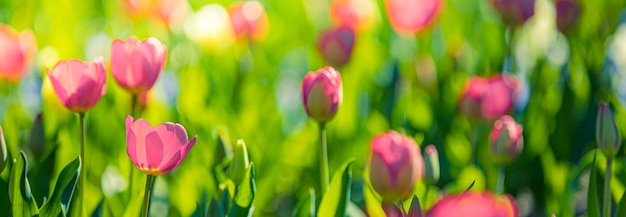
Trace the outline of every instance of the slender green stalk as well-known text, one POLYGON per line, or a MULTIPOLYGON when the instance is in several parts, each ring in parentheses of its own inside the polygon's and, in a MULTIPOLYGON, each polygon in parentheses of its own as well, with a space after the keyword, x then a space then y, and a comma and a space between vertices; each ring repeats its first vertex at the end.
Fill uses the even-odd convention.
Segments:
MULTIPOLYGON (((133 193, 134 193, 133 189, 134 178, 135 180, 134 175, 135 171, 133 161, 132 163, 132 159, 130 162, 129 179, 129 187, 128 189, 130 193, 129 196, 129 202, 132 197, 133 199, 133 193)), ((136 116, 138 99, 138 95, 136 94, 132 94, 131 97, 131 116, 134 118, 138 118, 134 116, 136 116)))
POLYGON ((84 213, 84 205, 83 207, 84 202, 85 188, 86 190, 85 184, 86 174, 85 170, 86 166, 85 151, 85 140, 86 136, 85 121, 85 113, 79 113, 80 136, 81 137, 80 144, 80 158, 82 162, 82 164, 80 168, 79 185, 80 186, 79 193, 80 191, 79 198, 79 206, 80 212, 79 212, 81 216, 85 216, 84 213))
POLYGON ((131 99, 131 117, 132 115, 134 119, 137 114, 138 100, 138 98, 139 96, 136 94, 132 94, 131 99))
POLYGON ((504 182, 505 178, 504 165, 500 164, 498 170, 498 177, 495 192, 497 194, 502 194, 504 190, 504 182))
POLYGON ((611 202, 610 189, 610 185, 612 173, 612 161, 613 159, 609 157, 607 160, 606 173, 604 183, 604 191, 603 195, 604 200, 603 213, 605 217, 610 217, 611 215, 611 202))
POLYGON ((148 216, 150 201, 151 194, 152 188, 152 181, 154 176, 152 175, 147 175, 145 190, 144 200, 143 205, 141 217, 146 217, 148 216))
POLYGON ((319 126, 319 130, 320 150, 320 171, 321 183, 320 181, 321 191, 320 197, 321 199, 323 195, 328 187, 329 183, 329 168, 328 164, 327 147, 327 140, 326 136, 325 125, 324 123, 321 123, 317 126, 319 126))

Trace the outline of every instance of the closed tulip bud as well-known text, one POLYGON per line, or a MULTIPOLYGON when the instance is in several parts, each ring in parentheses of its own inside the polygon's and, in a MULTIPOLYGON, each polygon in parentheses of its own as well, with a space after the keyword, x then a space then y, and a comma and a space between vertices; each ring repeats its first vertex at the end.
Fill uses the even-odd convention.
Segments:
POLYGON ((268 31, 269 24, 267 16, 263 6, 259 1, 250 1, 237 3, 229 8, 228 10, 233 27, 234 33, 237 38, 241 38, 248 37, 249 39, 257 41, 263 39, 267 35, 268 31))
POLYGON ((3 133, 2 127, 0 125, 0 173, 2 172, 4 168, 7 164, 8 152, 6 144, 3 133))
POLYGON ((57 97, 64 106, 73 112, 84 113, 92 108, 106 92, 106 73, 104 61, 103 57, 96 57, 92 63, 75 60, 69 60, 58 62, 55 66, 52 71, 47 70, 47 73, 57 97))
POLYGON ((489 192, 466 192, 456 195, 451 195, 445 196, 435 203, 425 216, 432 217, 468 216, 487 216, 510 217, 515 217, 519 216, 519 210, 515 201, 510 195, 495 195, 489 192))
POLYGON ((354 45, 356 34, 352 28, 345 26, 338 27, 334 27, 322 32, 318 41, 318 49, 322 55, 325 60, 331 65, 335 66, 340 67, 348 63, 351 57, 354 45))
POLYGON ((522 24, 533 16, 535 12, 535 0, 492 0, 492 3, 499 13, 501 17, 505 24, 512 26, 516 26, 522 24))
POLYGON ((389 20, 394 30, 400 34, 407 35, 415 34, 419 32, 432 24, 441 10, 443 2, 440 0, 385 0, 385 3, 389 20))
POLYGON ((245 142, 241 139, 238 139, 234 151, 233 159, 230 162, 228 169, 228 174, 230 178, 234 183, 238 185, 243 179, 245 175, 246 171, 250 164, 247 149, 245 142))
POLYGON ((0 24, 0 81, 5 80, 11 82, 17 82, 22 76, 24 69, 36 50, 36 41, 32 32, 27 30, 20 33, 9 26, 0 24))
POLYGON ((557 25, 558 29, 562 32, 567 32, 573 28, 578 21, 580 17, 581 10, 579 1, 573 0, 558 0, 556 1, 557 25))
POLYGON ((490 136, 492 152, 495 161, 499 163, 508 163, 515 159, 522 152, 523 146, 523 141, 522 128, 511 116, 505 115, 496 120, 490 136))
POLYGON ((131 116, 127 116, 125 123, 126 127, 126 131, 127 153, 134 164, 136 168, 149 175, 160 175, 168 173, 179 166, 195 143, 198 136, 195 136, 189 141, 187 132, 182 125, 168 122, 161 124, 156 127, 152 127, 147 121, 141 118, 136 120, 131 116))
POLYGON ((597 117, 596 128, 596 141, 599 147, 604 154, 609 158, 614 157, 617 153, 620 147, 621 141, 621 136, 616 124, 611 110, 605 102, 601 102, 599 108, 597 117))
POLYGON ((159 40, 155 38, 149 38, 143 41, 136 40, 137 38, 132 37, 125 41, 117 39, 113 42, 111 50, 111 70, 114 78, 121 87, 133 94, 141 94, 151 89, 163 69, 166 60, 167 50, 165 46, 161 44, 159 40))
POLYGON ((307 115, 320 123, 325 123, 331 120, 335 115, 342 99, 342 87, 341 74, 333 68, 327 66, 315 72, 311 72, 307 73, 303 80, 301 89, 303 98, 303 102, 307 115))
POLYGON ((372 154, 370 162, 370 179, 372 186, 376 192, 383 197, 383 200, 394 201, 401 199, 405 199, 411 196, 415 184, 422 176, 424 163, 421 155, 420 150, 415 141, 394 131, 392 131, 376 136, 372 141, 372 154))
POLYGON ((423 159, 424 157, 424 181, 430 184, 435 184, 438 182, 440 174, 440 166, 439 161, 438 152, 435 146, 431 144, 432 145, 428 145, 425 149, 423 159))

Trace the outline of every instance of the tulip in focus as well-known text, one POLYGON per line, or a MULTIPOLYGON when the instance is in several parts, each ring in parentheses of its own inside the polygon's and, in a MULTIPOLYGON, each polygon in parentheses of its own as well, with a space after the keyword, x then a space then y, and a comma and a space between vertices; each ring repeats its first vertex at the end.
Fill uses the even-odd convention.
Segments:
POLYGON ((8 152, 5 139, 4 138, 2 127, 0 125, 0 172, 1 174, 3 170, 7 164, 8 152))
POLYGON ((385 4, 387 9, 387 13, 392 26, 398 34, 409 35, 414 34, 419 32, 432 24, 434 20, 441 10, 443 2, 440 0, 385 0, 385 4))
POLYGON ((492 0, 492 3, 499 13, 504 23, 508 25, 513 26, 521 25, 533 16, 535 11, 535 0, 492 0))
POLYGON ((445 196, 437 202, 435 204, 426 215, 428 217, 449 217, 453 216, 476 217, 515 217, 519 216, 519 210, 515 201, 510 195, 498 195, 488 192, 467 192, 456 195, 445 196))
POLYGON ((621 141, 621 136, 616 124, 612 111, 609 107, 605 102, 601 102, 599 107, 596 124, 596 141, 602 152, 609 158, 613 158, 617 153, 620 147, 621 141))
POLYGON ((47 69, 47 73, 57 97, 64 106, 73 112, 84 113, 92 108, 106 92, 106 71, 103 57, 96 57, 91 63, 77 60, 67 60, 58 62, 51 71, 47 69))
POLYGON ((149 38, 143 41, 139 41, 134 36, 125 41, 117 39, 113 42, 111 52, 111 70, 114 77, 121 87, 133 94, 138 95, 147 91, 154 85, 164 66, 167 54, 167 48, 157 39, 153 38, 149 38))
POLYGON ((197 136, 195 136, 189 141, 185 128, 181 125, 168 122, 161 124, 156 127, 152 127, 146 120, 140 118, 135 121, 133 117, 127 116, 125 123, 126 129, 127 154, 133 162, 136 167, 147 175, 160 175, 168 173, 180 165, 182 161, 196 142, 197 136))
POLYGON ((508 163, 517 158, 522 151, 523 147, 523 141, 522 128, 511 116, 505 115, 499 119, 495 121, 490 137, 492 152, 495 161, 499 163, 508 163))
POLYGON ((440 169, 439 158, 437 149, 433 144, 429 145, 425 148, 423 157, 424 161, 424 181, 429 184, 435 184, 438 182, 440 174, 440 169))
POLYGON ((374 19, 374 6, 371 0, 332 0, 330 8, 331 17, 336 25, 341 26, 347 26, 353 29, 358 30, 368 29, 373 23, 374 19))
POLYGON ((260 2, 254 0, 241 3, 237 3, 229 8, 228 10, 235 34, 236 38, 248 37, 253 40, 259 40, 263 38, 267 35, 268 31, 268 19, 263 6, 260 2))
POLYGON ((555 4, 556 4, 557 24, 558 29, 562 32, 566 32, 572 29, 579 19, 581 11, 580 4, 577 0, 557 0, 555 4))
POLYGON ((0 61, 0 81, 5 80, 11 82, 16 82, 20 79, 27 64, 34 54, 36 47, 36 41, 32 32, 28 30, 19 33, 15 30, 12 27, 0 24, 0 61))
POLYGON ((350 60, 352 53, 355 41, 356 34, 355 34, 354 30, 349 27, 345 26, 335 27, 328 29, 321 33, 320 37, 317 43, 318 49, 326 61, 331 65, 338 67, 340 67, 344 65, 350 60))
POLYGON ((371 141, 372 149, 372 154, 370 162, 370 179, 372 186, 376 192, 383 197, 383 201, 394 201, 409 198, 412 194, 415 183, 422 177, 424 164, 419 148, 413 139, 402 135, 395 131, 391 131, 377 136, 371 141))
POLYGON ((303 98, 304 105, 307 115, 322 124, 331 120, 335 115, 342 99, 342 87, 341 74, 333 68, 327 66, 315 72, 310 72, 306 74, 303 80, 301 89, 303 98))

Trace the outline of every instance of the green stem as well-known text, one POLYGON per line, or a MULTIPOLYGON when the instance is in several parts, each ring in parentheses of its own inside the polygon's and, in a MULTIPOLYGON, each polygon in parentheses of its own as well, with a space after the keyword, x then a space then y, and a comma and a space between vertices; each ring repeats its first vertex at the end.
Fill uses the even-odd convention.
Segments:
MULTIPOLYGON (((131 159, 130 163, 129 178, 129 187, 128 189, 130 193, 129 196, 129 202, 133 197, 133 193, 134 193, 133 189, 134 178, 135 171, 134 173, 134 164, 131 159)), ((131 97, 131 115, 133 118, 137 118, 136 116, 138 99, 138 95, 136 94, 132 94, 131 97)))
POLYGON ((151 192, 152 188, 152 181, 154 176, 150 175, 147 175, 145 190, 144 200, 143 205, 141 217, 146 217, 148 216, 150 201, 151 192))
POLYGON ((137 112, 138 97, 140 97, 136 94, 132 94, 131 99, 131 116, 134 118, 136 118, 137 112))
POLYGON ((498 177, 495 192, 497 194, 502 194, 504 189, 504 182, 505 178, 504 165, 499 165, 498 172, 498 177))
POLYGON ((319 130, 320 150, 320 171, 321 183, 320 181, 321 191, 320 198, 322 198, 329 184, 329 168, 328 164, 327 147, 327 141, 325 129, 325 123, 321 123, 317 126, 319 126, 319 130))
POLYGON ((79 193, 80 191, 79 202, 79 207, 81 216, 85 216, 84 213, 84 208, 83 203, 84 205, 85 185, 86 174, 85 170, 86 166, 85 151, 85 140, 86 136, 85 123, 85 114, 84 112, 79 114, 80 136, 81 136, 80 145, 80 158, 82 162, 80 169, 79 184, 80 188, 79 193))
POLYGON ((603 213, 605 217, 610 217, 611 215, 611 202, 610 189, 610 185, 612 173, 612 161, 613 159, 609 157, 607 160, 606 173, 604 183, 604 200, 603 213))

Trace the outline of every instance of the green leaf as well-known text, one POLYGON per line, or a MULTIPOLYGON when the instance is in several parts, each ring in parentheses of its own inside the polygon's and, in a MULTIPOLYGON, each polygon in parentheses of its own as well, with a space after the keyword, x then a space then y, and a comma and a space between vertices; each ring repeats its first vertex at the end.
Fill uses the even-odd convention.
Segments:
POLYGON ((229 217, 247 217, 250 211, 254 197, 256 192, 255 175, 254 164, 250 163, 241 183, 237 187, 237 191, 234 198, 234 202, 231 207, 228 214, 229 217))
POLYGON ((614 216, 617 217, 621 217, 626 216, 626 192, 625 190, 620 201, 617 208, 614 216))
POLYGON ((352 180, 351 166, 354 161, 354 158, 352 158, 343 163, 334 174, 330 186, 323 197, 318 211, 318 216, 329 217, 333 216, 337 217, 341 217, 345 216, 347 205, 350 200, 349 198, 351 190, 351 178, 352 180))
POLYGON ((411 203, 409 210, 407 214, 407 217, 422 217, 423 215, 419 200, 419 198, 418 197, 414 195, 412 200, 411 203))
POLYGON ((593 163, 589 166, 591 166, 590 171, 590 176, 588 194, 588 205, 587 203, 588 210, 588 214, 587 212, 588 217, 600 217, 600 211, 599 198, 598 191, 597 176, 596 159, 597 153, 594 157, 593 163))
POLYGON ((315 191, 311 188, 310 188, 305 192, 303 196, 298 199, 298 202, 292 216, 297 217, 311 217, 315 216, 315 191))
POLYGON ((28 179, 26 174, 27 172, 27 160, 24 152, 20 150, 20 156, 16 159, 14 159, 15 163, 14 163, 12 168, 11 173, 9 184, 9 197, 12 204, 13 216, 34 216, 38 214, 38 208, 35 199, 32 195, 28 179))
POLYGON ((221 206, 219 202, 214 198, 212 198, 207 214, 208 214, 207 217, 225 217, 224 211, 221 206))
POLYGON ((54 190, 49 200, 45 202, 40 211, 42 216, 59 216, 62 212, 63 216, 68 215, 68 210, 74 191, 76 187, 78 178, 80 175, 80 171, 81 163, 78 157, 77 158, 64 167, 59 176, 56 182, 54 190))

